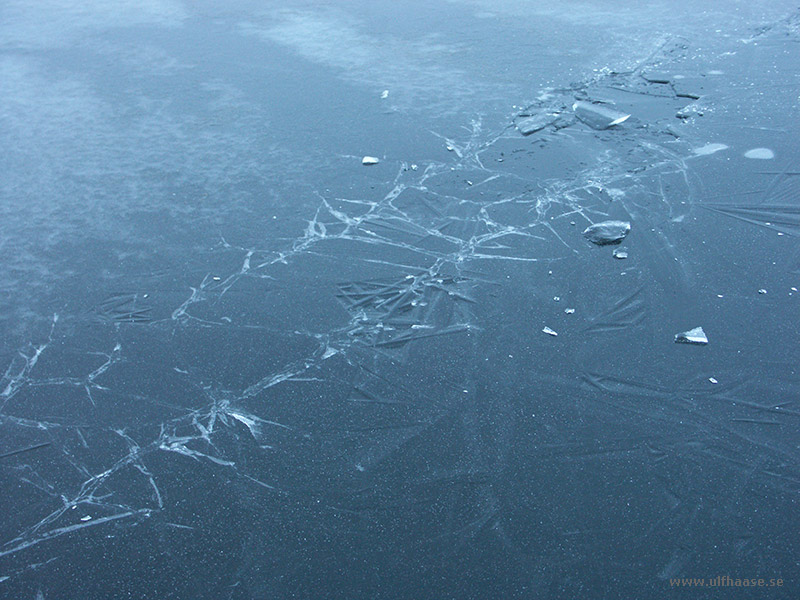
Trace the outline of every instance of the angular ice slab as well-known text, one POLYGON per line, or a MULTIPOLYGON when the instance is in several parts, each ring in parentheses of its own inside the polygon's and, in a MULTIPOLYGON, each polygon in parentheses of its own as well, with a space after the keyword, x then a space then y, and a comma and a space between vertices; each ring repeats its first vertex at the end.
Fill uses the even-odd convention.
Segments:
POLYGON ((541 130, 555 122, 558 117, 558 114, 542 113, 521 120, 517 122, 516 126, 522 135, 526 136, 541 130))
POLYGON ((364 156, 362 159, 362 164, 367 166, 371 165, 375 165, 379 163, 380 162, 379 158, 370 156, 364 156))
POLYGON ((595 104, 584 101, 578 101, 573 106, 573 110, 578 118, 592 128, 598 130, 604 130, 621 123, 627 120, 631 115, 611 109, 599 104, 595 104))
POLYGON ((619 244, 627 235, 631 228, 630 222, 611 220, 613 221, 606 221, 592 225, 586 228, 583 233, 584 237, 591 242, 600 245, 604 245, 619 244))
POLYGON ((697 327, 690 330, 676 334, 674 339, 676 343, 681 343, 703 345, 708 344, 708 339, 702 327, 697 327))

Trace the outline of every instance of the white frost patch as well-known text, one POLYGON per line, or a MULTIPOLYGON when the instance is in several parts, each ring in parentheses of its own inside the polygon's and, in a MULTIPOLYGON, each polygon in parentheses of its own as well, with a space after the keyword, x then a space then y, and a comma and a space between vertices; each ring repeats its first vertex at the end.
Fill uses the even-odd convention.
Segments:
POLYGON ((299 9, 280 10, 240 23, 240 31, 286 47, 305 59, 335 70, 344 79, 367 85, 372 89, 389 89, 403 102, 413 106, 425 101, 428 110, 452 110, 474 98, 498 90, 464 72, 457 58, 464 49, 463 44, 455 44, 428 36, 398 36, 385 31, 381 32, 330 3, 332 7, 307 10, 299 9))
POLYGON ((694 149, 693 152, 695 155, 700 156, 710 155, 720 151, 728 149, 727 145, 719 143, 711 143, 699 148, 694 149))
POLYGON ((755 148, 745 152, 744 157, 751 159, 761 159, 766 160, 774 158, 774 153, 771 149, 765 148, 755 148))
POLYGON ((28 48, 55 48, 67 46, 89 35, 118 27, 154 26, 171 27, 181 26, 187 16, 186 8, 180 0, 93 0, 89 2, 76 2, 72 0, 7 0, 3 4, 3 15, 0 21, 0 36, 7 45, 28 48))

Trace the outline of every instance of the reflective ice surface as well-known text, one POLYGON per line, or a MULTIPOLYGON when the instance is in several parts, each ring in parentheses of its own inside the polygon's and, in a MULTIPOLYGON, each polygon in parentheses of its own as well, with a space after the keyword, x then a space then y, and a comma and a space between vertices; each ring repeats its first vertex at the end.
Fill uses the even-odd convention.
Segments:
POLYGON ((428 4, 217 2, 7 1, 0 10, 0 327, 0 508, 0 598, 563 598, 752 597, 752 590, 674 590, 682 578, 783 579, 768 597, 797 597, 800 461, 798 351, 800 285, 798 136, 800 17, 790 2, 725 2, 698 13, 694 5, 456 0, 428 4), (587 243, 583 230, 606 221, 632 223, 623 247, 587 243), (603 115, 631 115, 604 129, 577 114, 576 105, 603 115), (675 335, 701 324, 712 344, 675 344, 675 335))

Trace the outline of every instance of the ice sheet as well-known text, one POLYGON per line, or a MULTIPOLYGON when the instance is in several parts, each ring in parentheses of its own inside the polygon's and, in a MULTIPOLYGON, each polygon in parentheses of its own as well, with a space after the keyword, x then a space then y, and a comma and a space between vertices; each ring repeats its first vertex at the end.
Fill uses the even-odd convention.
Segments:
POLYGON ((679 580, 723 576, 784 580, 771 597, 796 597, 798 459, 798 319, 800 276, 797 147, 798 16, 787 3, 750 3, 737 11, 667 3, 623 11, 613 5, 473 1, 406 5, 363 3, 347 7, 153 2, 132 6, 9 3, 0 28, 0 134, 6 142, 0 162, 0 490, 0 597, 205 598, 595 598, 668 597, 679 580), (587 243, 585 232, 615 225, 624 247, 587 243), (700 325, 711 344, 675 344, 675 335, 700 325))

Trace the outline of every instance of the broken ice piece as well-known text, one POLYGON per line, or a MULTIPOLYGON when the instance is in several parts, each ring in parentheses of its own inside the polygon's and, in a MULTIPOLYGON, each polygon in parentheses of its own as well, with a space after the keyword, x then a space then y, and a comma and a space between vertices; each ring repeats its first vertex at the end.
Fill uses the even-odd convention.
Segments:
POLYGON ((388 98, 389 94, 389 90, 384 90, 381 95, 381 99, 385 99, 388 98))
POLYGON ((708 380, 709 382, 713 384, 717 384, 718 382, 718 380, 713 377, 709 377, 708 380))
POLYGON ((362 165, 375 165, 379 163, 379 158, 370 156, 364 156, 362 159, 362 165))
POLYGON ((575 309, 573 308, 567 308, 563 311, 567 314, 573 314, 575 313, 575 309))
POLYGON ((91 520, 93 518, 89 515, 87 515, 80 518, 80 520, 84 522, 91 520))
POLYGON ((628 258, 628 254, 626 251, 616 250, 613 253, 614 258, 622 260, 622 259, 626 259, 628 258))
POLYGON ((767 294, 767 290, 762 288, 758 290, 758 293, 764 295, 762 294, 767 294))
POLYGON ((631 115, 614 110, 601 105, 583 101, 578 101, 573 106, 573 110, 578 118, 592 128, 598 130, 604 130, 621 123, 627 120, 631 115))
POLYGON ((668 84, 671 82, 671 78, 669 74, 663 72, 653 71, 646 71, 641 74, 642 78, 646 81, 650 83, 663 84, 668 84))
POLYGON ((522 135, 526 136, 541 130, 554 122, 558 116, 555 114, 544 113, 526 118, 517 122, 516 126, 522 135))
POLYGON ((542 329, 542 332, 552 336, 556 336, 558 335, 557 332, 550 328, 546 326, 542 329))
POLYGON ((702 345, 708 344, 708 339, 701 326, 675 335, 675 343, 682 343, 702 345))
POLYGON ((611 220, 597 223, 586 228, 583 233, 584 237, 591 242, 600 245, 604 245, 619 244, 628 235, 632 225, 628 222, 611 220))

